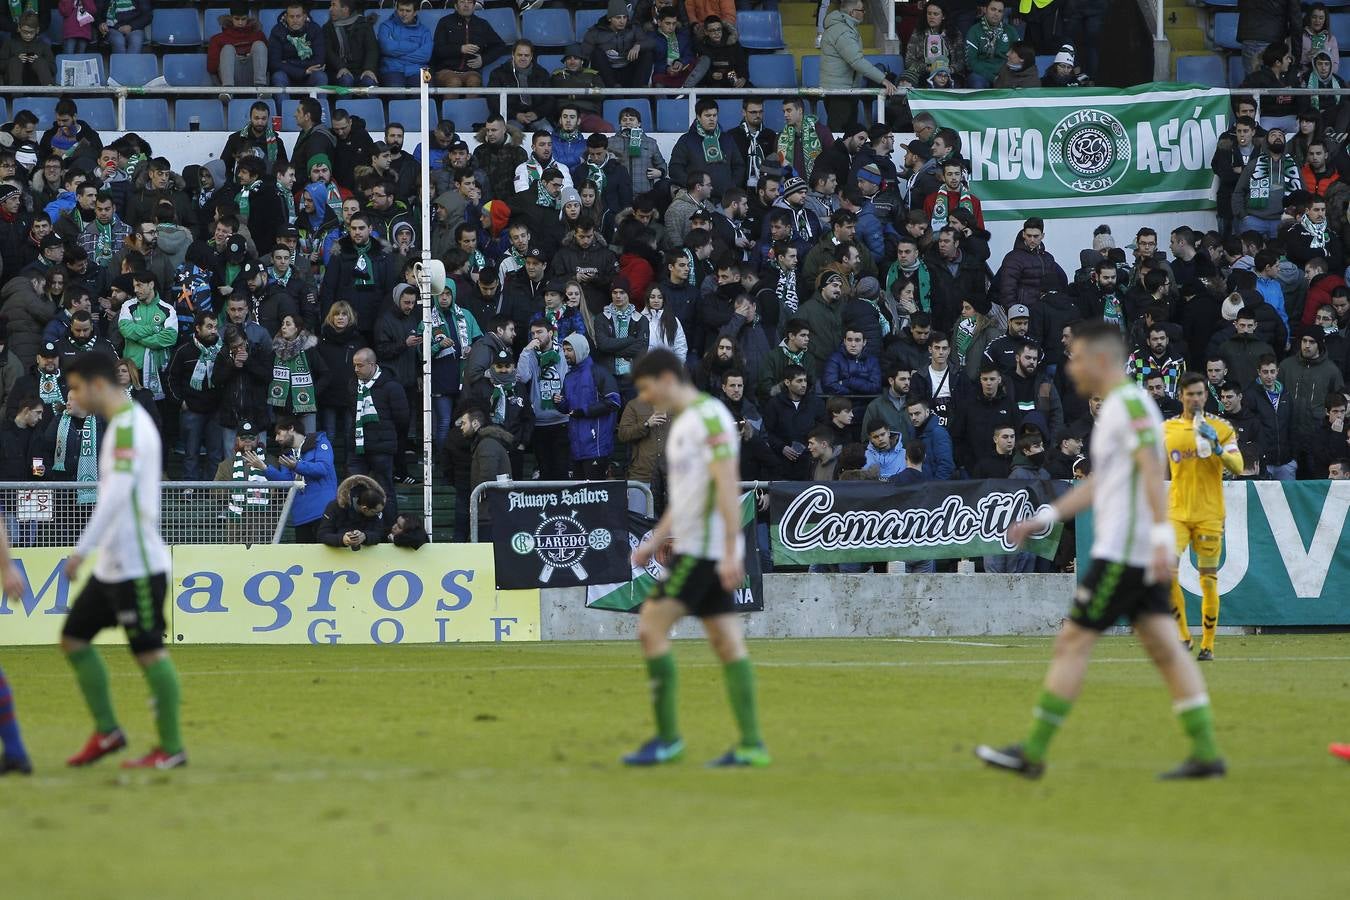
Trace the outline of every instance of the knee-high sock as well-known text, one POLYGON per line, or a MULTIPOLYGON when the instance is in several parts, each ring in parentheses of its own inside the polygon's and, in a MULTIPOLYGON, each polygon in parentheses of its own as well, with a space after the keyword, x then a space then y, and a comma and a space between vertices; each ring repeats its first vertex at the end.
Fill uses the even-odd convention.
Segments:
POLYGON ((1192 742, 1192 757, 1203 762, 1211 762, 1219 757, 1211 708, 1207 694, 1203 693, 1186 700, 1176 702, 1173 707, 1186 733, 1192 742))
POLYGON ((1171 594, 1172 612, 1178 626, 1179 637, 1184 642, 1191 642, 1191 636, 1187 621, 1184 595, 1178 577, 1174 577, 1171 586, 1171 594))
POLYGON ((652 695, 653 708, 659 739, 668 742, 676 740, 680 737, 677 714, 677 689, 678 683, 676 666, 672 654, 668 652, 664 655, 646 660, 652 695))
POLYGON ((1217 574, 1207 574, 1201 573, 1200 582, 1202 593, 1202 633, 1201 648, 1213 650, 1220 607, 1220 597, 1217 585, 1217 574))
POLYGON ((1072 708, 1072 701, 1054 694, 1047 690, 1043 690, 1034 709, 1034 717, 1032 729, 1022 748, 1026 759, 1031 762, 1036 763, 1043 761, 1051 740, 1072 708))
POLYGON ((4 673, 0 669, 0 745, 3 749, 4 756, 15 761, 24 761, 29 758, 22 740, 11 690, 4 673))
POLYGON ((741 747, 759 747, 762 743, 757 716, 755 680, 753 666, 747 657, 725 665, 724 670, 728 695, 741 735, 741 747))
POLYGON ((171 660, 166 655, 144 668, 144 673, 154 699, 156 723, 160 741, 160 749, 169 754, 180 753, 183 747, 181 736, 179 714, 180 704, 180 685, 178 675, 171 660))
POLYGON ((76 674, 78 683, 90 711, 94 718, 97 731, 105 734, 117 729, 117 722, 113 707, 110 691, 108 671, 98 650, 91 645, 68 653, 68 659, 76 674))

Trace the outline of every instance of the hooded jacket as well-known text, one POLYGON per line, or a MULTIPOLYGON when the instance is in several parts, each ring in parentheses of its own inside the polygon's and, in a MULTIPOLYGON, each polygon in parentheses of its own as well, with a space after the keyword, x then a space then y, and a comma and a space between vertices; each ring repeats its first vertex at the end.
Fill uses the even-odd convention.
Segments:
POLYGON ((573 349, 577 363, 569 369, 563 380, 562 401, 558 406, 559 411, 569 415, 568 428, 571 457, 573 461, 607 459, 613 452, 616 423, 621 401, 617 385, 612 375, 594 362, 590 355, 589 343, 583 335, 571 334, 565 340, 573 349))
POLYGON ((409 285, 400 282, 391 292, 391 300, 376 324, 374 335, 374 347, 381 368, 393 375, 406 391, 415 388, 422 366, 422 345, 408 346, 406 341, 409 336, 420 332, 423 323, 420 305, 405 315, 398 306, 398 298, 409 285))
POLYGON ((527 152, 520 145, 521 133, 518 127, 508 126, 504 142, 494 145, 485 140, 485 129, 479 129, 475 136, 478 143, 471 157, 472 167, 486 173, 492 193, 491 199, 508 200, 515 192, 514 183, 516 168, 527 161, 527 152))
POLYGON ((44 330, 49 322, 56 317, 59 309, 43 295, 39 295, 33 288, 31 280, 27 277, 12 277, 0 289, 0 315, 8 319, 8 353, 14 356, 25 370, 34 364, 44 330))
POLYGON ((1285 359, 1280 365, 1278 377, 1285 390, 1285 400, 1291 408, 1291 427, 1294 446, 1305 452, 1311 445, 1319 425, 1324 418, 1325 402, 1328 392, 1344 390, 1344 380, 1340 372, 1323 351, 1314 359, 1306 359, 1296 350, 1295 354, 1285 359))
POLYGON ((632 380, 630 375, 619 376, 616 372, 616 362, 621 359, 627 360, 630 364, 647 351, 649 342, 647 320, 638 309, 630 304, 629 326, 626 337, 617 337, 616 312, 611 303, 605 306, 601 315, 594 317, 595 361, 618 380, 627 382, 632 380))
POLYGON ((371 249, 368 258, 371 269, 368 279, 358 280, 356 269, 360 256, 350 236, 343 236, 335 246, 335 250, 326 269, 320 292, 320 304, 323 315, 339 299, 349 301, 357 315, 357 328, 367 335, 372 334, 385 300, 393 289, 396 276, 392 259, 385 251, 385 245, 375 237, 370 238, 371 249))
MULTIPOLYGON (((472 457, 470 473, 470 489, 484 483, 495 481, 499 475, 511 475, 512 469, 510 455, 513 441, 511 433, 499 425, 489 424, 480 429, 473 439, 472 457)), ((491 504, 480 504, 480 522, 488 521, 487 511, 491 504)))
POLYGON ((845 89, 854 87, 860 76, 879 85, 884 81, 884 75, 880 69, 865 58, 858 23, 851 17, 837 9, 827 14, 820 44, 821 55, 819 80, 821 89, 845 89))
POLYGON ((212 75, 219 76, 219 62, 221 51, 227 46, 232 46, 238 55, 243 56, 251 54, 253 43, 267 43, 267 37, 262 30, 259 20, 250 16, 243 28, 236 28, 233 23, 233 17, 222 14, 219 18, 220 31, 209 39, 207 50, 207 71, 212 75))
POLYGON ((353 497, 366 493, 383 492, 377 482, 365 475, 351 475, 338 485, 335 497, 325 508, 317 531, 318 542, 334 547, 344 547, 342 539, 349 531, 361 531, 365 541, 356 549, 381 543, 384 537, 383 517, 379 514, 369 517, 362 515, 356 508, 353 497))
POLYGON ((291 524, 297 526, 308 524, 323 518, 328 505, 337 499, 338 483, 331 441, 324 432, 306 436, 298 453, 293 453, 297 463, 294 469, 277 465, 267 466, 264 473, 268 481, 293 481, 299 478, 304 480, 304 488, 296 493, 291 510, 291 524))

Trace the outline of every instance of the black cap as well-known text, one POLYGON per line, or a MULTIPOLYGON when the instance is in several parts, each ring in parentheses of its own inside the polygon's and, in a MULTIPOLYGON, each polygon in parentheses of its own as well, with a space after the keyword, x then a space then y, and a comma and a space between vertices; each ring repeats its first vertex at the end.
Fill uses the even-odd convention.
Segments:
POLYGON ((292 225, 282 231, 281 236, 287 238, 296 239, 298 240, 300 236, 298 229, 292 225))
POLYGON ((42 239, 40 246, 42 250, 44 250, 55 247, 60 247, 64 245, 62 238, 58 235, 54 233, 50 233, 42 239))
POLYGON ((51 342, 47 342, 37 351, 37 355, 48 358, 58 357, 60 354, 55 344, 51 342))
POLYGON ((493 365, 514 364, 514 359, 509 351, 500 348, 493 357, 492 361, 493 365))
POLYGON ((452 141, 448 148, 449 151, 456 151, 461 150, 468 152, 469 148, 467 142, 461 139, 457 139, 452 141))
POLYGON ((247 246, 245 241, 240 235, 234 235, 228 241, 224 251, 227 256, 239 258, 244 256, 247 251, 247 246))
POLYGON ((540 247, 530 247, 525 255, 526 259, 535 259, 547 262, 547 257, 540 247))
POLYGON ((237 437, 257 437, 258 431, 254 425, 249 421, 245 421, 240 424, 237 430, 237 437))
POLYGON ((544 290, 546 293, 551 292, 555 292, 560 294, 564 293, 565 287, 565 282, 560 279, 551 279, 545 285, 544 290))
POLYGON ((259 263, 254 261, 250 261, 245 263, 241 270, 241 276, 246 280, 252 279, 265 271, 259 263))

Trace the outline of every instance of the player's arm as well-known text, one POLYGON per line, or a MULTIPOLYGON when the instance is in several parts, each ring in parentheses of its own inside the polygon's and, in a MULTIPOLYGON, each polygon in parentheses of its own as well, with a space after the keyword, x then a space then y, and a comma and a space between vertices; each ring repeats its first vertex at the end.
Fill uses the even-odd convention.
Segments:
POLYGON ((1166 472, 1153 442, 1144 442, 1134 450, 1134 462, 1144 485, 1151 519, 1150 540, 1152 547, 1150 570, 1154 579, 1163 582, 1170 581, 1172 568, 1176 562, 1175 533, 1168 514, 1168 500, 1165 485, 1166 472))
POLYGON ((649 537, 638 546, 631 556, 632 563, 638 567, 645 567, 655 555, 658 549, 670 539, 672 524, 671 510, 668 508, 653 528, 649 537))
MULTIPOLYGON (((98 499, 93 513, 74 551, 67 559, 65 569, 68 578, 74 579, 83 560, 101 541, 106 532, 112 529, 131 507, 135 481, 133 471, 135 449, 131 442, 130 429, 118 429, 118 433, 114 438, 117 442, 114 451, 114 466, 111 472, 101 473, 98 499)), ((137 520, 132 527, 141 527, 137 520)))
POLYGON ((1214 446, 1225 468, 1232 474, 1236 476, 1242 475, 1245 467, 1245 462, 1239 448, 1235 430, 1229 426, 1218 432, 1220 443, 1214 446))
POLYGON ((1088 508, 1093 501, 1095 486, 1094 475, 1090 474, 1087 477, 1077 482, 1073 488, 1054 502, 1040 509, 1035 516, 1016 523, 1009 529, 1008 535, 1010 542, 1020 547, 1031 535, 1046 531, 1058 522, 1075 517, 1080 512, 1088 508))
POLYGON ((741 515, 739 462, 734 452, 723 455, 718 455, 711 464, 711 472, 715 485, 717 514, 722 518, 724 539, 723 553, 717 567, 720 580, 724 589, 730 591, 741 587, 744 580, 744 562, 740 549, 741 515))
POLYGON ((11 544, 4 524, 0 521, 0 581, 3 585, 4 595, 14 599, 19 598, 23 592, 23 583, 21 575, 14 563, 11 544))

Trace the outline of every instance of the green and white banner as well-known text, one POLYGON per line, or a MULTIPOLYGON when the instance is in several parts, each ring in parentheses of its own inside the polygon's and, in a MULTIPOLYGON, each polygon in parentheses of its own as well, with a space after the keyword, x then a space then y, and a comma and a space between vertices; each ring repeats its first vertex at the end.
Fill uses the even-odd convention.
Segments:
MULTIPOLYGON (((1226 482, 1225 487, 1226 512, 1224 553, 1219 572, 1219 589, 1222 600, 1219 624, 1257 626, 1350 625, 1350 543, 1343 540, 1350 508, 1350 481, 1283 482, 1279 481, 1226 482)), ((1192 622, 1200 622, 1198 574, 1191 553, 1182 560, 1180 579, 1187 598, 1188 616, 1192 622)), ((1091 517, 1089 513, 1076 519, 1077 552, 1080 570, 1084 572, 1091 545, 1091 517)))
POLYGON ((1151 84, 1128 89, 1052 89, 986 90, 958 93, 915 89, 908 94, 912 111, 932 113, 940 127, 956 129, 961 138, 961 153, 970 163, 972 193, 979 198, 987 221, 1020 220, 1033 215, 1055 218, 1207 210, 1215 208, 1214 176, 1209 166, 1219 137, 1229 126, 1230 110, 1226 91, 1194 86, 1151 84))

